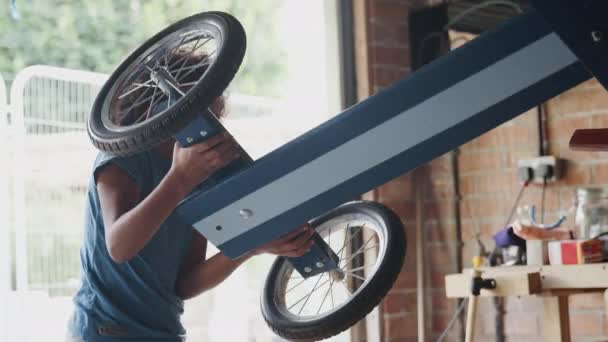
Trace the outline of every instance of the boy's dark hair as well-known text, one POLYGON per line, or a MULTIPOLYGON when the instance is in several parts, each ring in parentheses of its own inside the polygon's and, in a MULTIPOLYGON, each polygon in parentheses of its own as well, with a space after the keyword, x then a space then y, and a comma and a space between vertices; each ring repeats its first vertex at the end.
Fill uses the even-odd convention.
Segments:
MULTIPOLYGON (((117 99, 111 107, 111 119, 113 123, 119 126, 128 126, 140 122, 150 108, 150 102, 137 103, 153 94, 149 87, 143 87, 130 93, 121 99, 117 99), (131 107, 133 107, 129 110, 124 110, 131 107)), ((209 64, 204 62, 208 57, 207 53, 192 54, 188 51, 179 49, 169 57, 167 62, 173 74, 176 70, 172 69, 185 69, 189 71, 184 72, 180 83, 185 85, 181 88, 184 93, 190 90, 208 68, 209 64)), ((210 106, 211 111, 220 119, 226 115, 225 104, 225 96, 221 95, 210 106)), ((142 84, 149 80, 146 79, 147 73, 142 73, 140 79, 136 79, 132 82, 142 84)), ((157 90, 156 100, 161 96, 157 90)), ((128 89, 124 89, 120 92, 127 93, 128 89)))

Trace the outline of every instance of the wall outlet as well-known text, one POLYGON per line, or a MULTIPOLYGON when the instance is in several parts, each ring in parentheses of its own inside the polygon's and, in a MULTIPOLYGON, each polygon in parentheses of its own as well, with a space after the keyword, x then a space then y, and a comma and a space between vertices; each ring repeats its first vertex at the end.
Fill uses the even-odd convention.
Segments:
POLYGON ((532 176, 531 183, 542 184, 543 182, 543 178, 546 177, 546 182, 555 182, 560 178, 561 174, 560 160, 554 156, 544 156, 535 158, 527 159, 522 159, 517 162, 518 169, 525 168, 527 167, 532 169, 532 176))

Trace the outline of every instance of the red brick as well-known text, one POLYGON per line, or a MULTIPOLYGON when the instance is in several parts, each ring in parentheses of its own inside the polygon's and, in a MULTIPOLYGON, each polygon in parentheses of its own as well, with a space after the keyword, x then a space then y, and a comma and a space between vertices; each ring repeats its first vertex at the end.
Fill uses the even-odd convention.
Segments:
POLYGON ((408 76, 409 72, 408 68, 388 67, 382 67, 378 66, 373 68, 371 76, 374 84, 382 87, 386 87, 391 85, 397 81, 402 79, 408 76))
MULTIPOLYGON (((540 215, 542 196, 542 185, 533 184, 535 185, 530 185, 523 195, 520 202, 520 206, 528 206, 533 205, 536 207, 537 219, 540 219, 540 215)), ((561 209, 560 196, 560 188, 552 185, 547 185, 545 192, 545 199, 544 208, 545 212, 550 211, 557 211, 561 209)))
POLYGON ((410 66, 410 51, 408 48, 398 47, 388 47, 378 46, 373 50, 373 54, 370 56, 374 66, 384 65, 399 66, 410 66))
POLYGON ((387 200, 385 196, 381 194, 379 201, 380 202, 392 210, 401 218, 402 222, 409 219, 415 219, 416 211, 416 206, 415 202, 409 201, 401 201, 387 200))
POLYGON ((560 141, 567 143, 570 139, 575 129, 586 128, 591 128, 591 118, 587 116, 581 117, 577 116, 575 117, 567 117, 559 119, 553 120, 553 119, 548 121, 548 126, 547 130, 549 143, 553 144, 560 141))
POLYGON ((415 313, 417 308, 417 295, 415 290, 406 292, 393 290, 389 292, 383 300, 383 307, 386 313, 411 312, 415 313))
POLYGON ((505 195, 497 193, 480 197, 466 199, 467 203, 467 206, 463 208, 462 214, 469 218, 472 217, 478 219, 485 217, 493 217, 497 216, 502 217, 506 217, 507 213, 511 210, 512 201, 505 201, 505 195))
POLYGON ((393 26, 391 22, 371 20, 370 27, 371 38, 372 36, 371 46, 381 46, 390 47, 407 48, 409 45, 409 33, 407 24, 403 22, 396 22, 393 26))
POLYGON ((524 145, 530 145, 538 143, 538 133, 536 127, 528 127, 520 125, 511 125, 507 126, 503 126, 496 130, 497 138, 501 146, 524 145))
POLYGON ((427 181, 426 186, 424 190, 424 196, 425 200, 450 200, 454 199, 454 185, 453 176, 445 174, 441 174, 438 176, 434 176, 427 181))
POLYGON ((456 269, 457 264, 456 261, 457 249, 459 248, 456 242, 451 243, 434 243, 426 245, 425 251, 427 258, 427 264, 433 269, 439 271, 454 272, 458 271, 456 269))
MULTIPOLYGON (((465 216, 466 218, 461 219, 461 234, 462 238, 466 241, 474 239, 475 234, 479 231, 482 239, 490 239, 498 230, 503 228, 506 218, 495 219, 489 218, 482 220, 478 218, 473 219, 467 216, 465 216)), ((466 215, 466 211, 461 214, 466 215)))
POLYGON ((402 270, 393 286, 394 289, 415 289, 416 287, 416 271, 417 270, 414 269, 410 270, 402 270))
POLYGON ((462 173, 495 170, 501 170, 506 167, 509 167, 507 156, 503 151, 486 151, 482 152, 466 153, 461 153, 458 161, 459 171, 462 173))
POLYGON ((464 144, 460 147, 460 151, 475 151, 484 148, 491 148, 500 146, 498 139, 498 134, 496 133, 496 129, 490 131, 485 133, 478 137, 464 144))
POLYGON ((591 118, 591 127, 594 128, 608 128, 608 112, 604 113, 602 113, 593 115, 591 118))
POLYGON ((565 176, 562 181, 562 184, 579 186, 589 184, 591 181, 591 169, 587 167, 577 165, 573 163, 567 162, 569 163, 565 163, 564 174, 565 176))
POLYGON ((432 324, 431 328, 433 332, 437 332, 440 333, 444 331, 447 327, 452 317, 453 313, 449 312, 451 313, 434 313, 432 316, 432 324))
POLYGON ((397 317, 384 318, 384 329, 385 335, 391 338, 391 339, 398 338, 417 337, 417 318, 415 313, 410 314, 404 314, 397 317))
POLYGON ((485 174, 473 176, 472 181, 476 183, 476 193, 493 193, 497 192, 504 193, 508 191, 512 191, 518 189, 519 183, 515 171, 502 169, 497 171, 485 174))
POLYGON ((409 15, 409 6, 405 3, 401 2, 385 1, 372 1, 370 9, 370 16, 375 19, 382 20, 391 20, 397 22, 403 23, 407 26, 407 19, 409 15))
POLYGON ((604 163, 600 164, 594 165, 591 168, 592 177, 591 178, 593 183, 597 184, 601 184, 608 183, 608 163, 604 163))
POLYGON ((461 194, 464 195, 476 193, 478 181, 477 180, 477 176, 473 175, 460 175, 459 180, 459 189, 461 194))
POLYGON ((554 142, 550 145, 549 154, 559 156, 560 159, 578 163, 585 164, 591 161, 599 159, 608 159, 608 153, 604 156, 597 152, 583 151, 578 151, 572 150, 569 146, 568 141, 557 141, 559 142, 554 142))
POLYGON ((453 241, 456 237, 456 226, 455 222, 429 221, 431 222, 425 222, 424 228, 427 233, 427 243, 436 242, 442 242, 453 241))
POLYGON ((575 88, 572 90, 564 93, 557 98, 560 107, 556 107, 557 111, 560 115, 585 112, 591 112, 601 110, 608 110, 608 95, 604 89, 599 87, 586 87, 582 88, 575 88))
POLYGON ((446 201, 434 201, 432 202, 425 202, 423 210, 425 220, 453 220, 455 212, 454 207, 454 203, 446 201))
MULTIPOLYGON (((448 271, 430 270, 430 287, 435 288, 444 288, 445 286, 445 277, 446 275, 454 273, 454 271, 448 271)), ((429 286, 428 283, 427 286, 429 286)))
POLYGON ((415 198, 415 189, 412 184, 412 179, 410 175, 405 175, 394 179, 378 187, 378 195, 384 200, 392 202, 401 202, 407 200, 411 200, 415 198))
POLYGON ((451 174, 452 169, 451 162, 451 156, 450 152, 440 156, 436 158, 427 164, 429 170, 432 174, 439 173, 447 173, 451 174))
POLYGON ((588 80, 576 87, 576 88, 580 89, 593 88, 602 88, 602 86, 598 81, 596 78, 591 78, 593 79, 588 80))

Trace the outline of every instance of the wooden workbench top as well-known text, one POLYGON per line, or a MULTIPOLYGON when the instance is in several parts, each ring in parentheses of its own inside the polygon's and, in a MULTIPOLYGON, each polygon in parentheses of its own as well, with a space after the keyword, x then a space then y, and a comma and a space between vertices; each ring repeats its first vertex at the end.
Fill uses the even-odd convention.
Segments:
MULTIPOLYGON (((515 296, 539 294, 549 292, 577 292, 602 291, 608 288, 608 263, 598 263, 594 264, 572 265, 513 266, 481 268, 483 278, 495 278, 497 285, 495 290, 481 290, 481 296, 515 296)), ((471 296, 471 285, 472 269, 466 269, 461 273, 445 276, 446 294, 447 298, 461 298, 471 296)))

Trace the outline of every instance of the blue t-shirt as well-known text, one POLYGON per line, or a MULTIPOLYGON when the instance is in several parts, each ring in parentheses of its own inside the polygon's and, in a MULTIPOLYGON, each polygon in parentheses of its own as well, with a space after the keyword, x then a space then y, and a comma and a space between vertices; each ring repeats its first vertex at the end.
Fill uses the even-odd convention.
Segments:
POLYGON ((154 152, 150 151, 127 157, 117 157, 102 153, 97 156, 88 185, 86 215, 83 244, 81 248, 82 284, 74 298, 75 310, 68 329, 72 335, 81 337, 86 341, 183 341, 186 334, 180 320, 180 316, 183 312, 183 301, 177 295, 175 289, 176 281, 180 266, 188 254, 193 232, 192 227, 181 222, 174 213, 162 224, 157 232, 139 253, 128 261, 120 264, 113 261, 110 256, 105 241, 105 229, 94 174, 109 163, 115 164, 127 173, 139 186, 142 200, 158 185, 169 169, 171 162, 154 152))

